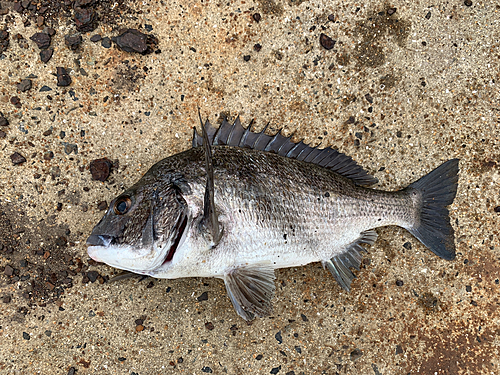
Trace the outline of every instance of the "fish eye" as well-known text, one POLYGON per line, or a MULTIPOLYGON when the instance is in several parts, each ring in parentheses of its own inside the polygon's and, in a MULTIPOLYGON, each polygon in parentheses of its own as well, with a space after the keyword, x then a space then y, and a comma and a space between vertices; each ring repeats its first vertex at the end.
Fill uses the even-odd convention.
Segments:
POLYGON ((132 203, 130 198, 126 196, 117 199, 114 205, 114 210, 115 214, 120 215, 122 215, 126 213, 130 208, 132 203))

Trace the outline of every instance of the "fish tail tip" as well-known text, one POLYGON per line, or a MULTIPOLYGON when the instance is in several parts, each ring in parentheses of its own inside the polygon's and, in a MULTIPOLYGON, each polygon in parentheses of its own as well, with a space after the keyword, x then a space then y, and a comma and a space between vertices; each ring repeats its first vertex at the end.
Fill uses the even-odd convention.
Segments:
POLYGON ((445 260, 453 260, 455 256, 454 230, 450 223, 449 212, 447 208, 453 201, 456 195, 458 184, 459 159, 451 159, 438 167, 417 181, 410 185, 407 189, 417 193, 420 210, 419 216, 415 224, 407 229, 421 242, 434 253, 445 260))

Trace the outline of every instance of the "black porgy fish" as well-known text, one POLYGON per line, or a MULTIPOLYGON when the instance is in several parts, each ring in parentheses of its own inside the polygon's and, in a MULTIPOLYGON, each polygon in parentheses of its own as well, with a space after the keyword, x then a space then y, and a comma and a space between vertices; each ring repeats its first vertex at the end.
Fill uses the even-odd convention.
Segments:
POLYGON ((274 270, 278 268, 295 267, 319 261, 329 270, 342 288, 349 290, 354 276, 351 268, 359 269, 365 244, 373 244, 377 237, 375 227, 395 225, 405 228, 430 250, 443 259, 452 260, 455 256, 454 233, 446 207, 452 203, 456 194, 458 179, 458 159, 449 160, 403 190, 390 192, 368 188, 377 181, 349 157, 331 148, 320 149, 310 147, 302 142, 294 143, 279 132, 274 136, 252 132, 249 125, 245 130, 238 118, 232 125, 225 120, 217 130, 207 120, 200 135, 194 131, 192 148, 164 159, 157 163, 134 185, 114 199, 105 215, 95 227, 87 241, 89 256, 95 260, 126 271, 159 278, 214 277, 223 279, 230 299, 238 314, 246 320, 271 314, 271 300, 275 292, 274 270))

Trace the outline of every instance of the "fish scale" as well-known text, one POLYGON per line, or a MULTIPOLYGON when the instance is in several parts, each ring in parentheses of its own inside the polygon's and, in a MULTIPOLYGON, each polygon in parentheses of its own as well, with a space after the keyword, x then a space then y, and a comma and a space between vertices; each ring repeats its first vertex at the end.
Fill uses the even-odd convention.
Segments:
POLYGON ((321 262, 343 289, 348 290, 355 276, 351 269, 359 269, 365 244, 373 244, 377 237, 375 228, 388 225, 398 225, 408 230, 428 248, 442 258, 452 260, 455 256, 454 234, 446 207, 454 201, 458 180, 458 159, 450 160, 401 191, 389 192, 366 187, 377 181, 349 157, 331 148, 322 149, 310 147, 302 142, 294 143, 279 132, 273 136, 243 128, 238 118, 232 125, 225 120, 217 130, 207 121, 202 127, 202 134, 194 133, 193 148, 162 160, 153 166, 138 182, 112 201, 107 212, 93 230, 87 242, 89 254, 93 259, 130 272, 161 278, 200 277, 215 277, 223 279, 230 299, 238 314, 246 320, 272 314, 271 300, 275 292, 274 269, 300 266, 313 262, 321 262))

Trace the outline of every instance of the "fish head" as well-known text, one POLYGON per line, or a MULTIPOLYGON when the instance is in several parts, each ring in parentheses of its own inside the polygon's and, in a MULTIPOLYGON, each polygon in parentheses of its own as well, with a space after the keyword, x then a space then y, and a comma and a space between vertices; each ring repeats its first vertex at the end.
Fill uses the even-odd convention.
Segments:
POLYGON ((179 246, 186 228, 188 217, 187 205, 182 196, 182 192, 173 183, 161 184, 148 184, 138 183, 120 195, 112 201, 106 213, 99 223, 95 226, 87 241, 89 256, 96 261, 105 263, 113 267, 141 274, 151 274, 158 268, 166 263, 171 262, 176 250, 179 246))

